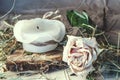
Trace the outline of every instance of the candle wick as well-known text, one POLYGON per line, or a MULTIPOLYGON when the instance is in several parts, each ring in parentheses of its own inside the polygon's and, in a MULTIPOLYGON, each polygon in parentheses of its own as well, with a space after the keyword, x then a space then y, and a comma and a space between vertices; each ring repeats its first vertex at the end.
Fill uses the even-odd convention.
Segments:
POLYGON ((37 26, 37 29, 39 29, 39 26, 37 26))

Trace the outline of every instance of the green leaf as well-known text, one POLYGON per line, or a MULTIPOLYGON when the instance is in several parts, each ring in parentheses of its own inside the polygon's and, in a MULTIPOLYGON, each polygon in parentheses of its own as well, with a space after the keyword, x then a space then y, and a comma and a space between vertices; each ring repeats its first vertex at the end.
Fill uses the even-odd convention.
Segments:
POLYGON ((83 27, 82 23, 83 24, 89 25, 88 15, 84 12, 83 12, 80 14, 79 12, 72 10, 68 11, 67 12, 67 17, 69 21, 72 26, 79 26, 83 27))
POLYGON ((89 33, 87 34, 92 34, 93 30, 94 32, 94 28, 95 27, 91 26, 90 27, 89 20, 87 13, 83 11, 83 12, 80 13, 74 10, 69 10, 71 11, 67 11, 67 18, 69 22, 71 25, 71 26, 76 27, 83 28, 81 29, 85 30, 85 32, 89 33))
POLYGON ((82 11, 82 14, 86 19, 89 23, 89 19, 87 13, 83 12, 82 11))

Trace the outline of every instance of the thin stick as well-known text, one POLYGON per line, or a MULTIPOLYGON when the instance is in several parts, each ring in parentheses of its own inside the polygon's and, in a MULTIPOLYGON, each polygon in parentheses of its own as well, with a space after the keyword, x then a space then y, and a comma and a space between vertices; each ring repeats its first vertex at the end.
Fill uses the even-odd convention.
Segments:
POLYGON ((97 28, 97 24, 96 26, 93 30, 92 35, 93 38, 94 36, 97 28))
POLYGON ((118 71, 116 74, 116 79, 114 80, 118 80, 119 76, 118 71))
POLYGON ((68 71, 66 69, 67 77, 68 75, 68 80, 70 80, 70 77, 68 71))
POLYGON ((13 28, 13 25, 11 25, 5 21, 3 21, 4 24, 11 28, 13 28))
POLYGON ((70 76, 69 78, 67 71, 65 69, 64 72, 66 80, 70 80, 70 76))
POLYGON ((68 80, 65 70, 64 69, 64 73, 66 80, 68 80))
POLYGON ((119 72, 120 74, 120 70, 110 69, 105 69, 105 71, 110 71, 119 72))
POLYGON ((120 66, 119 66, 115 63, 109 59, 106 59, 110 62, 119 69, 120 69, 120 66))
POLYGON ((103 36, 108 45, 110 46, 110 45, 104 33, 103 36))
POLYGON ((117 54, 120 55, 120 49, 119 51, 120 45, 120 33, 118 33, 118 39, 117 50, 117 54))
POLYGON ((79 31, 82 37, 85 37, 81 30, 79 28, 79 31))

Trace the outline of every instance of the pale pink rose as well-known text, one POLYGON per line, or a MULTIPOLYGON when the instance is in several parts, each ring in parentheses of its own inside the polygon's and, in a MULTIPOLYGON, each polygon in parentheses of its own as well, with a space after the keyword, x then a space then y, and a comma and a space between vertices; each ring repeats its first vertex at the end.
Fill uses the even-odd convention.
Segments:
POLYGON ((70 68, 73 73, 78 74, 89 73, 92 69, 93 67, 92 66, 93 60, 94 62, 97 58, 98 52, 98 46, 95 38, 94 37, 92 38, 85 38, 73 36, 68 36, 68 41, 65 47, 64 46, 63 57, 63 61, 67 62, 70 68))

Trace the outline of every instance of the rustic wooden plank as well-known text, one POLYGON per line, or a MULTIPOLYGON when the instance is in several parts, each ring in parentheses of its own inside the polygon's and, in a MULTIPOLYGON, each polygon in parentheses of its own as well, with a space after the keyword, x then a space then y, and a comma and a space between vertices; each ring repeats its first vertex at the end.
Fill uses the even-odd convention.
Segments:
POLYGON ((44 53, 38 54, 39 53, 34 53, 30 55, 25 54, 23 51, 24 50, 17 50, 12 54, 7 56, 6 65, 7 69, 11 71, 19 71, 34 70, 39 70, 45 72, 57 70, 65 68, 67 66, 66 63, 65 64, 62 60, 62 51, 56 50, 44 53))

